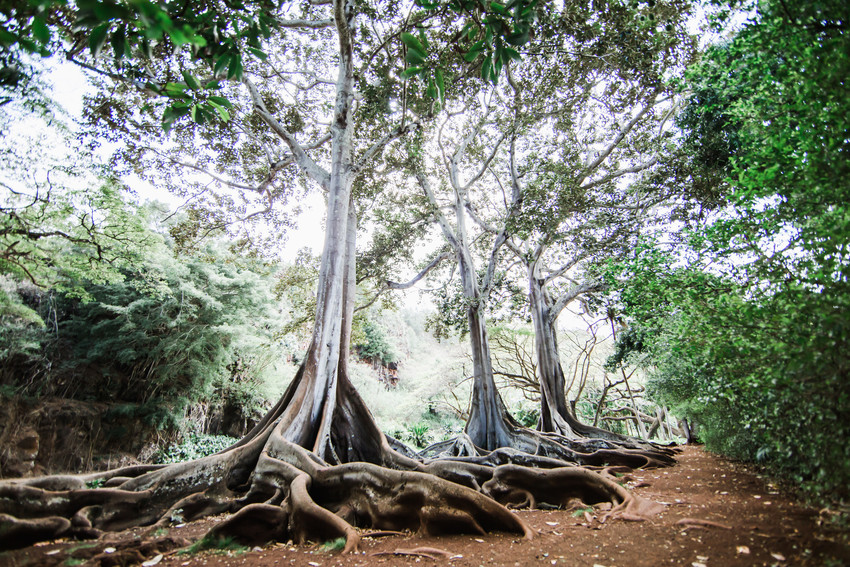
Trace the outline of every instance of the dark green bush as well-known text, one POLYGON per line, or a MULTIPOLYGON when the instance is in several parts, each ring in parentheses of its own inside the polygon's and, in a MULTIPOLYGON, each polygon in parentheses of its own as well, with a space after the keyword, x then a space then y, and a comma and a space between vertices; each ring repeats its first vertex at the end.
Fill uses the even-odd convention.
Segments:
POLYGON ((154 457, 154 463, 164 464, 189 461, 214 454, 223 450, 234 444, 238 439, 222 435, 211 435, 191 433, 181 443, 173 444, 167 448, 156 453, 154 457))

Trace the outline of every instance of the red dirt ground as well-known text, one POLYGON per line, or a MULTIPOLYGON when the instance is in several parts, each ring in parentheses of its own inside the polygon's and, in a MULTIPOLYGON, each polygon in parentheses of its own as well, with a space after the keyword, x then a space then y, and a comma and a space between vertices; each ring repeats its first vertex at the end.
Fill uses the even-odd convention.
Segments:
POLYGON ((585 515, 556 510, 520 511, 516 512, 539 532, 531 542, 511 535, 425 537, 413 534, 363 539, 360 553, 343 555, 338 551, 324 551, 317 545, 272 544, 264 548, 242 552, 209 551, 192 554, 179 553, 176 547, 196 539, 221 518, 213 518, 178 527, 156 537, 140 537, 141 530, 112 534, 93 542, 58 541, 0 554, 0 566, 137 565, 141 560, 156 561, 163 567, 307 566, 312 567, 392 566, 436 563, 455 567, 547 565, 566 565, 580 567, 654 567, 669 565, 693 567, 760 566, 831 566, 850 565, 850 533, 831 513, 808 508, 747 467, 691 446, 685 448, 676 467, 653 471, 636 471, 628 485, 640 495, 666 505, 664 512, 645 522, 612 520, 600 525, 601 510, 585 515), (396 551, 418 549, 435 557, 391 554, 396 551), (102 553, 106 548, 118 548, 113 553, 102 553))

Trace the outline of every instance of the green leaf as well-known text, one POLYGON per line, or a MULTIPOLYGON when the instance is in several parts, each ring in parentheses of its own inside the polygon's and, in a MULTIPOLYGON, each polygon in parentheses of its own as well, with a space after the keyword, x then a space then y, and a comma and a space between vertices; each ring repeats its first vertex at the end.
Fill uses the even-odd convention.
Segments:
POLYGON ((425 63, 425 59, 419 53, 414 50, 408 50, 407 54, 405 59, 407 63, 416 66, 422 65, 425 63))
POLYGON ((171 128, 172 124, 181 117, 189 113, 189 108, 184 104, 177 103, 173 105, 165 110, 163 114, 163 120, 162 122, 163 128, 167 133, 171 128))
POLYGON ((466 36, 470 41, 474 38, 476 30, 475 25, 471 22, 467 22, 462 29, 459 36, 462 37, 466 36))
POLYGON ((241 81, 242 76, 243 72, 243 66, 242 62, 241 55, 237 53, 232 55, 227 75, 228 79, 232 79, 236 81, 241 81))
POLYGON ((152 59, 153 57, 152 45, 147 39, 143 39, 138 43, 145 58, 152 59))
POLYGON ((168 96, 176 95, 180 95, 184 93, 188 89, 188 85, 181 83, 174 82, 170 82, 165 84, 164 90, 168 96))
POLYGON ((221 106, 227 108, 232 108, 232 103, 227 99, 223 97, 217 96, 209 96, 208 99, 210 102, 221 106))
POLYGON ((423 59, 427 58, 427 51, 417 38, 413 35, 407 32, 403 32, 401 35, 401 40, 408 48, 410 50, 416 51, 423 59))
POLYGON ((198 109, 198 105, 192 105, 190 109, 190 115, 193 122, 197 123, 201 123, 199 119, 198 109))
POLYGON ((15 36, 18 44, 26 51, 32 53, 39 51, 37 43, 27 38, 15 36))
POLYGON ((256 57, 262 61, 264 61, 268 59, 268 54, 267 54, 261 50, 253 47, 249 47, 246 49, 256 57))
POLYGON ((89 38, 89 46, 92 54, 95 58, 99 55, 105 43, 110 24, 106 23, 95 28, 92 32, 89 38))
POLYGON ((112 46, 115 59, 120 59, 127 55, 127 47, 125 31, 125 26, 121 26, 112 36, 110 42, 112 46))
POLYGON ((181 46, 186 44, 190 42, 190 41, 186 34, 182 30, 174 28, 167 31, 167 33, 172 42, 176 46, 181 46))
POLYGON ((201 86, 197 79, 190 73, 187 71, 182 71, 182 75, 188 86, 190 88, 193 90, 200 90, 201 86))
POLYGON ((94 15, 99 21, 104 22, 112 20, 120 20, 130 18, 130 12, 125 8, 113 2, 105 1, 107 2, 97 2, 93 4, 92 9, 94 15))
POLYGON ((437 89, 433 77, 429 77, 428 81, 428 85, 426 89, 426 93, 429 98, 436 99, 437 97, 437 89))
POLYGON ((406 80, 410 78, 423 72, 425 68, 419 67, 411 67, 404 70, 400 75, 403 80, 406 80))
POLYGON ((271 30, 268 24, 262 16, 259 21, 260 31, 262 35, 265 39, 269 39, 271 36, 271 30))
POLYGON ((214 102, 211 99, 209 102, 217 112, 222 121, 227 122, 230 118, 229 112, 221 105, 214 102))
POLYGON ((505 5, 498 2, 492 1, 494 2, 490 2, 490 9, 495 12, 501 15, 508 15, 505 5))
POLYGON ((18 36, 0 27, 0 46, 6 48, 18 42, 18 36))
POLYGON ((506 63, 511 60, 520 61, 522 57, 517 50, 510 47, 502 47, 502 62, 506 63))
POLYGON ((484 48, 484 40, 480 40, 473 44, 464 56, 464 59, 468 62, 472 62, 483 52, 484 48))
POLYGON ((530 31, 530 27, 522 30, 515 32, 505 37, 505 40, 510 44, 516 46, 521 46, 529 41, 530 31))
POLYGON ((49 42, 51 35, 51 33, 45 22, 44 18, 40 16, 33 17, 32 26, 32 31, 33 35, 40 43, 45 44, 49 42))
POLYGON ((101 20, 89 12, 85 12, 81 11, 74 22, 73 27, 76 30, 89 29, 101 24, 101 20))
POLYGON ((490 55, 486 55, 482 63, 481 71, 481 75, 482 79, 486 80, 490 80, 491 76, 491 59, 490 55))
POLYGON ((230 64, 232 58, 232 54, 228 53, 223 54, 215 61, 213 72, 215 76, 223 76, 226 70, 230 64))

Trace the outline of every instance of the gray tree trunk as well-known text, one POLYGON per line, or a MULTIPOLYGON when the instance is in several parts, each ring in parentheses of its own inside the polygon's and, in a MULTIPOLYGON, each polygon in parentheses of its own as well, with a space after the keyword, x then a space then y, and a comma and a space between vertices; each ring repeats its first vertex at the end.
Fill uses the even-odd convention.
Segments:
POLYGON ((577 418, 567 402, 565 388, 566 383, 558 349, 556 321, 560 310, 546 289, 545 280, 539 270, 539 258, 528 265, 529 301, 534 331, 538 373, 541 395, 540 421, 537 428, 544 432, 556 433, 570 439, 594 438, 615 441, 627 441, 626 437, 603 429, 581 423, 577 418))

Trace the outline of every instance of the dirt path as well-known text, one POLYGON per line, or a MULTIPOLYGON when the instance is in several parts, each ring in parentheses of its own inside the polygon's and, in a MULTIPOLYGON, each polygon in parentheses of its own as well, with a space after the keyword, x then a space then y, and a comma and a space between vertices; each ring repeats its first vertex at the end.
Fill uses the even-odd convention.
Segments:
POLYGON ((133 531, 95 542, 58 542, 0 554, 0 566, 25 566, 82 565, 80 560, 100 554, 84 563, 90 565, 119 565, 133 558, 155 558, 159 551, 167 552, 157 565, 172 567, 227 566, 303 566, 316 567, 384 565, 389 566, 436 563, 459 567, 489 565, 567 565, 579 567, 654 567, 666 565, 695 567, 758 566, 850 566, 850 533, 840 530, 828 515, 803 506, 743 466, 706 453, 697 447, 686 447, 676 468, 654 471, 637 471, 629 484, 638 494, 667 505, 665 511, 646 523, 617 520, 602 524, 590 514, 578 516, 562 511, 518 511, 540 534, 531 542, 507 535, 427 537, 404 535, 363 540, 360 554, 341 555, 338 551, 321 551, 318 546, 296 546, 275 543, 261 550, 240 553, 208 552, 193 554, 167 554, 168 548, 181 543, 181 537, 193 539, 207 530, 216 518, 172 529, 154 542, 138 539, 133 531), (438 551, 423 551, 437 558, 388 555, 397 550, 410 550, 429 547, 438 551), (141 555, 103 554, 104 548, 129 546, 140 550, 141 555))

